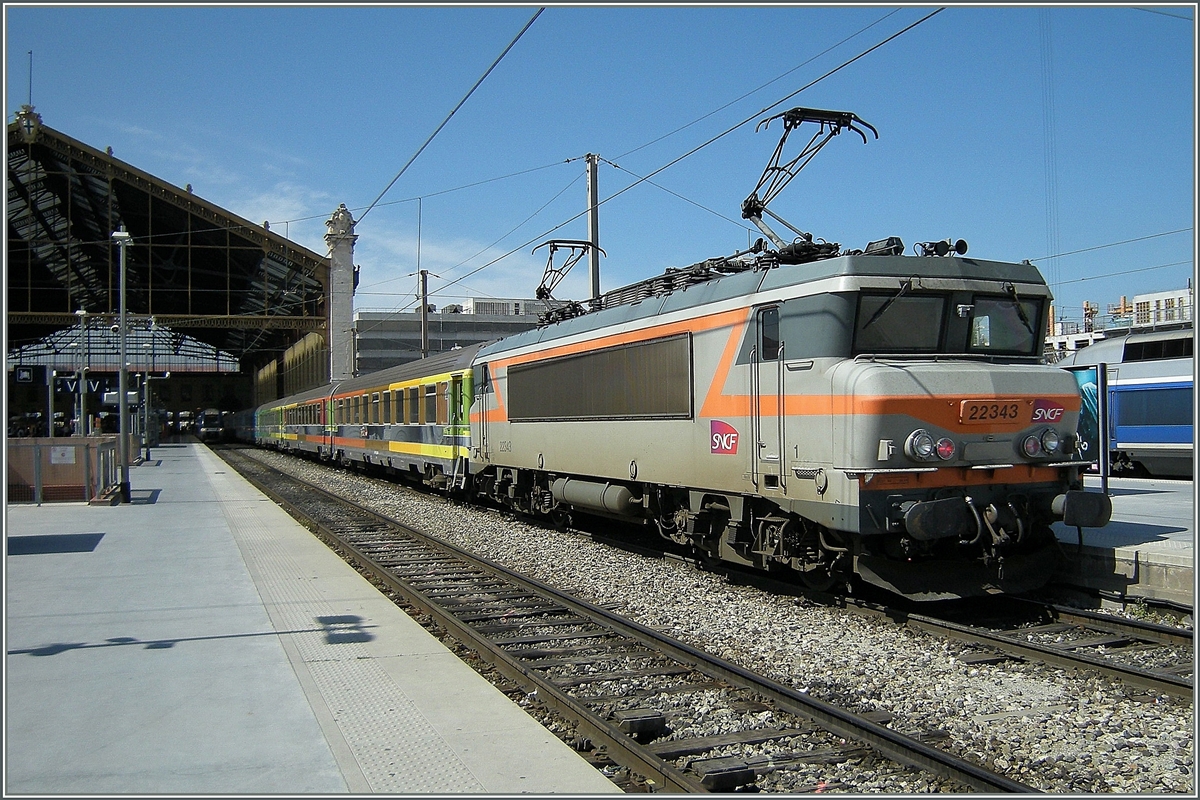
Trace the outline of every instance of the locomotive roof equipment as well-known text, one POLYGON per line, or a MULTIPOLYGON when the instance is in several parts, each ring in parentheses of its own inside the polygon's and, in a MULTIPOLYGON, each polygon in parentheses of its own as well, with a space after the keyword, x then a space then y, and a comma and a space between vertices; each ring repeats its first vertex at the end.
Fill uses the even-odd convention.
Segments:
POLYGON ((755 131, 766 127, 775 119, 783 119, 783 133, 770 160, 752 193, 742 204, 742 216, 756 225, 777 248, 781 263, 797 264, 838 254, 839 244, 822 241, 814 242, 811 234, 800 230, 767 208, 768 204, 778 195, 833 137, 845 129, 855 132, 867 143, 867 135, 855 125, 856 121, 866 127, 879 139, 876 129, 853 113, 797 107, 760 122, 755 131), (802 151, 786 164, 780 164, 785 144, 792 131, 805 122, 818 122, 819 128, 802 151), (797 235, 791 243, 787 243, 764 222, 761 216, 765 213, 797 235))

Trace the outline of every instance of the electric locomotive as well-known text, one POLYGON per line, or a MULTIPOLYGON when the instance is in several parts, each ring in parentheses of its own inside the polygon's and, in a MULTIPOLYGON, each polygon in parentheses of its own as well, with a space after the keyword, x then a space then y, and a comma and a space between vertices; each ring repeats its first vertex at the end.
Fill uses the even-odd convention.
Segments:
POLYGON ((577 511, 637 520, 712 557, 755 567, 793 569, 813 587, 826 588, 853 575, 917 600, 1026 590, 1046 583, 1054 567, 1053 520, 1086 527, 1105 525, 1112 508, 1106 496, 1082 492, 1081 471, 1088 466, 1076 445, 1080 397, 1072 375, 1040 362, 1050 294, 1036 267, 960 257, 913 257, 862 253, 798 264, 755 258, 738 272, 731 263, 702 265, 683 272, 711 278, 667 294, 650 295, 486 345, 476 357, 471 425, 471 470, 478 490, 523 512, 562 517, 577 511))

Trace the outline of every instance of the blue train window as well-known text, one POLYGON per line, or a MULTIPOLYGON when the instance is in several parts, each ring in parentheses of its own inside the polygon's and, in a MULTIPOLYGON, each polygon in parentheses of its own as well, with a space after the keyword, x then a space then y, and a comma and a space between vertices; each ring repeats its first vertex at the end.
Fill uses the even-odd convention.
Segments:
POLYGON ((1172 388, 1125 390, 1117 390, 1117 426, 1143 426, 1192 425, 1193 391, 1190 387, 1172 388))

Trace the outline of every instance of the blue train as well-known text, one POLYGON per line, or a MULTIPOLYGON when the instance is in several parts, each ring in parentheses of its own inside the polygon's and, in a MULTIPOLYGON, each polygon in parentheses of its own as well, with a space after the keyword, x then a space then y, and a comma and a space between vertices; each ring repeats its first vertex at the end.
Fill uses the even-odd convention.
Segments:
POLYGON ((1076 352, 1058 364, 1065 368, 1092 366, 1107 363, 1110 458, 1113 475, 1145 475, 1192 478, 1194 474, 1194 328, 1189 326, 1169 331, 1135 332, 1102 340, 1076 352))

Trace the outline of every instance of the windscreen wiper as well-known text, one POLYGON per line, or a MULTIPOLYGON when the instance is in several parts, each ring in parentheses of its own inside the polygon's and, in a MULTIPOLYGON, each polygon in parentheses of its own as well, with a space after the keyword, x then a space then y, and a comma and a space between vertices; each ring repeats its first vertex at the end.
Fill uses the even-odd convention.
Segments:
POLYGON ((1017 292, 1015 285, 1011 281, 1004 284, 1003 288, 1008 294, 1012 301, 1020 319, 1030 333, 1035 335, 1032 325, 1024 309, 1017 292))
POLYGON ((864 330, 876 322, 888 309, 894 302, 911 290, 912 286, 912 279, 908 279, 901 282, 899 291, 882 305, 863 326, 862 329, 864 330))

